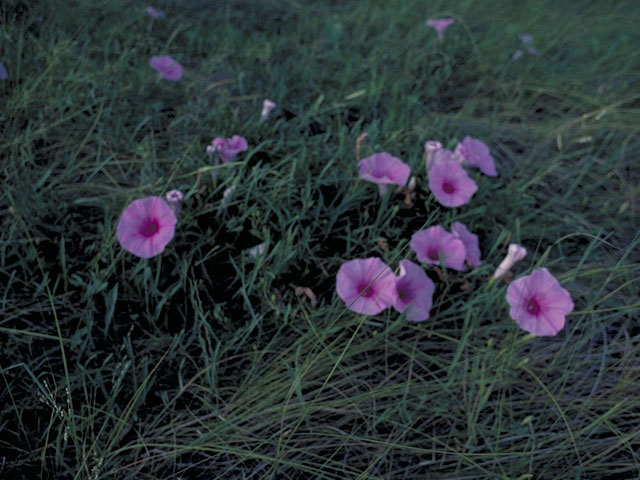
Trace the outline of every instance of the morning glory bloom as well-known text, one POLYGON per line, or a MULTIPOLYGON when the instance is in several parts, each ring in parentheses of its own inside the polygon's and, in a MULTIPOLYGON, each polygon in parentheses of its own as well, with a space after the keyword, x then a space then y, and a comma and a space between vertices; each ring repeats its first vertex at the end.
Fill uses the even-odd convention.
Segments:
POLYGON ((399 159, 385 152, 381 152, 362 159, 358 162, 360 178, 376 183, 379 189, 380 195, 382 195, 386 192, 388 184, 395 184, 401 186, 405 186, 411 173, 411 168, 399 159))
POLYGON ((462 163, 471 167, 478 168, 486 175, 491 176, 497 176, 497 172, 495 166, 494 161, 486 144, 481 141, 468 136, 467 135, 457 146, 453 155, 462 160, 462 163))
POLYGON ((165 200, 159 197, 152 196, 132 201, 123 212, 117 227, 117 237, 120 244, 124 249, 141 258, 151 258, 161 253, 174 236, 177 219, 172 209, 165 200))
POLYGON ((437 161, 431 168, 429 172, 429 188, 441 205, 448 207, 457 207, 468 203, 479 187, 468 175, 460 163, 453 161, 437 161))
POLYGON ((482 265, 481 254, 479 247, 479 241, 478 236, 472 233, 467 229, 466 225, 460 222, 455 222, 452 226, 452 233, 462 240, 466 250, 466 255, 465 259, 472 267, 476 268, 482 265))
POLYGON ((522 329, 538 336, 554 336, 565 326, 565 316, 575 308, 568 291, 561 286, 556 278, 545 268, 534 270, 531 274, 518 278, 510 284, 507 290, 506 299, 510 306, 510 315, 522 329))
POLYGON ((444 259, 444 266, 457 270, 462 271, 466 269, 465 263, 466 251, 463 241, 455 235, 447 232, 440 226, 433 226, 426 229, 418 231, 412 235, 410 245, 411 249, 416 253, 418 260, 439 266, 441 257, 444 259))
POLYGON ((238 135, 234 135, 230 138, 226 138, 218 137, 214 138, 211 145, 207 147, 207 153, 212 154, 217 151, 224 163, 232 162, 238 153, 246 151, 248 148, 247 140, 243 137, 238 135))
POLYGON ((393 304, 394 309, 402 314, 408 307, 409 309, 407 320, 417 322, 426 320, 429 316, 435 286, 432 280, 426 274, 421 267, 404 258, 400 263, 400 272, 395 281, 396 291, 396 298, 393 304))
POLYGON ((380 259, 375 257, 364 259, 356 259, 343 263, 338 272, 337 277, 336 289, 339 296, 345 303, 349 309, 357 313, 372 315, 378 314, 395 303, 396 291, 396 279, 391 269, 380 259))
POLYGON ((183 66, 171 57, 165 55, 163 56, 153 56, 150 60, 150 66, 159 73, 162 78, 171 81, 179 81, 183 75, 183 66))

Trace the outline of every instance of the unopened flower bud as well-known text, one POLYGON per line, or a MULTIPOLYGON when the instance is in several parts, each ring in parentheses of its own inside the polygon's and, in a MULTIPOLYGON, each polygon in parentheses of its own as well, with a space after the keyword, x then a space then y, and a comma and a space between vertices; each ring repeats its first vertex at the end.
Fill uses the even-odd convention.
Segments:
POLYGON ((416 180, 415 176, 412 176, 408 184, 407 189, 409 192, 413 192, 415 190, 416 186, 416 180))
POLYGON ((169 205, 173 211, 175 216, 177 217, 181 210, 181 204, 185 195, 179 190, 175 189, 168 192, 165 197, 169 205))
POLYGON ((527 249, 517 244, 511 243, 508 248, 508 253, 504 260, 500 264, 492 276, 496 279, 501 277, 507 273, 516 263, 526 257, 527 253, 527 249))
POLYGON ((261 123, 267 120, 271 113, 275 108, 277 105, 276 103, 266 98, 263 102, 263 107, 261 113, 260 121, 261 123))
POLYGON ((436 157, 436 153, 443 148, 441 143, 437 141, 427 141, 424 146, 426 155, 426 166, 427 172, 429 171, 434 162, 436 157))

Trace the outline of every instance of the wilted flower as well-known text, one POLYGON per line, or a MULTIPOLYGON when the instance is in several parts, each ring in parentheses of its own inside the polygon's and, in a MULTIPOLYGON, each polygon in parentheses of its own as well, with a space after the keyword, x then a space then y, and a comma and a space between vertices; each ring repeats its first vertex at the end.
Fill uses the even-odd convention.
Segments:
POLYGON ((411 172, 411 168, 399 159, 385 152, 381 152, 362 159, 358 162, 360 178, 373 182, 377 184, 381 195, 385 194, 388 184, 395 184, 401 186, 406 184, 411 172))
POLYGON ((151 6, 147 6, 145 10, 145 11, 151 18, 156 20, 161 18, 165 16, 164 12, 159 10, 158 10, 151 6))
POLYGON ((150 60, 150 65, 154 70, 158 71, 161 77, 170 81, 179 81, 183 75, 183 66, 171 57, 165 55, 163 56, 153 56, 150 60))
POLYGON ((302 297, 302 301, 303 303, 305 298, 308 298, 313 308, 317 305, 317 298, 312 289, 308 287, 294 286, 294 292, 297 297, 302 297))
POLYGON ((510 306, 510 315, 523 330, 539 336, 548 336, 557 334, 565 325, 565 316, 575 308, 568 291, 561 286, 556 278, 545 268, 535 270, 529 275, 518 278, 510 284, 507 290, 506 299, 510 306))
MULTIPOLYGON (((533 46, 533 42, 534 38, 533 35, 525 33, 520 33, 518 36, 519 39, 528 53, 532 55, 539 55, 540 52, 533 46)), ((514 61, 520 58, 524 53, 522 49, 517 49, 510 59, 514 61)))
POLYGON ((232 193, 236 190, 237 186, 235 185, 231 185, 225 189, 223 193, 223 197, 221 201, 220 210, 219 208, 218 213, 221 213, 223 209, 225 209, 229 203, 231 199, 232 193))
POLYGON ((268 99, 264 99, 261 114, 260 121, 261 123, 267 120, 273 110, 276 108, 277 104, 274 102, 268 99))
POLYGON ((532 45, 533 43, 533 35, 525 33, 521 33, 517 35, 519 39, 524 45, 532 45))
POLYGON ((518 36, 519 39, 526 48, 528 53, 534 55, 539 55, 539 51, 533 46, 534 36, 530 34, 524 33, 520 33, 518 36))
POLYGON ((461 271, 466 269, 464 263, 466 256, 466 250, 463 241, 456 236, 447 232, 440 226, 434 226, 417 232, 413 234, 410 242, 410 247, 416 254, 419 260, 436 265, 440 264, 441 255, 444 259, 444 266, 461 271))
POLYGON ((214 138, 211 145, 207 149, 207 154, 217 152, 224 163, 232 162, 236 155, 241 152, 246 151, 248 148, 247 140, 243 137, 238 135, 234 135, 230 138, 226 138, 218 137, 214 138))
POLYGON ((1 61, 0 64, 0 80, 7 79, 8 77, 8 73, 3 63, 1 61))
POLYGON ((478 168, 486 175, 491 176, 496 176, 497 173, 493 159, 487 146, 481 141, 468 136, 467 135, 457 146, 454 153, 454 156, 459 157, 465 165, 478 168))
POLYGON ((452 233, 461 239, 465 247, 466 253, 466 261, 468 261, 470 265, 476 268, 482 265, 478 236, 472 233, 467 229, 466 225, 460 222, 456 222, 451 226, 452 233))
POLYGON ((174 235, 177 219, 171 207, 160 197, 153 196, 132 201, 123 212, 117 227, 117 237, 120 244, 124 249, 139 257, 150 258, 162 252, 174 235))
POLYGON ((164 12, 156 9, 152 6, 148 6, 147 8, 146 6, 145 12, 151 17, 147 27, 149 31, 151 31, 153 27, 154 21, 164 17, 164 12))
POLYGON ((450 25, 454 23, 455 20, 451 18, 444 19, 429 19, 426 23, 426 25, 433 28, 438 32, 438 40, 443 41, 444 36, 444 32, 450 25))
POLYGON ((178 216, 181 210, 181 204, 185 195, 179 190, 175 189, 168 192, 165 197, 169 205, 172 209, 176 217, 178 216))
POLYGON ((509 271, 513 266, 517 262, 526 257, 527 253, 526 248, 514 243, 513 243, 508 246, 508 251, 507 255, 500 264, 497 268, 493 275, 493 278, 497 279, 501 277, 509 271))
POLYGON ((477 184, 469 177, 464 169, 459 163, 452 161, 437 161, 431 168, 429 172, 429 188, 439 202, 443 205, 449 207, 456 207, 468 203, 473 195, 478 189, 477 184))
POLYGON ((336 288, 338 294, 350 310, 361 314, 374 315, 379 313, 393 304, 396 296, 395 277, 391 269, 377 257, 372 257, 365 259, 356 259, 343 263, 338 272, 336 288))
POLYGON ((400 272, 395 281, 396 291, 396 297, 393 306, 399 313, 403 313, 408 307, 410 308, 407 318, 410 321, 422 321, 428 318, 432 303, 432 299, 435 288, 434 283, 418 265, 404 258, 400 263, 400 272))
POLYGON ((409 208, 413 208, 413 201, 415 197, 414 192, 416 188, 416 177, 411 175, 408 185, 402 190, 405 195, 404 204, 409 208))
POLYGON ((368 133, 364 132, 356 139, 355 146, 356 161, 360 161, 360 148, 362 141, 368 137, 368 133))

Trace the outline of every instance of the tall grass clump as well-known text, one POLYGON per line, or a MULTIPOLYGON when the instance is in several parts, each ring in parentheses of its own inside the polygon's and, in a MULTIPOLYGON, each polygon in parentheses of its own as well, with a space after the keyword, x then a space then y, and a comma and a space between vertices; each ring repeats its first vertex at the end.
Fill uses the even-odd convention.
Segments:
POLYGON ((0 59, 9 77, 0 81, 0 322, 1 346, 0 478, 14 479, 420 479, 640 479, 640 297, 639 171, 640 142, 640 13, 634 0, 604 6, 590 2, 383 2, 267 1, 222 2, 161 0, 153 6, 166 13, 149 27, 146 4, 120 0, 95 2, 3 0, 0 4, 0 59), (410 235, 423 228, 462 221, 479 236, 483 266, 466 272, 427 268, 436 286, 429 318, 417 324, 390 309, 370 317, 351 312, 336 294, 336 274, 344 261, 377 256, 393 268, 410 253, 410 235), (509 316, 504 280, 487 286, 509 243, 525 245, 530 254, 513 269, 516 276, 547 267, 571 294, 575 307, 558 336, 536 337, 523 333, 509 316), (446 209, 429 193, 423 145, 434 138, 450 148, 468 135, 489 144, 499 176, 477 176, 478 191, 467 205, 446 209), (119 246, 116 231, 122 212, 133 199, 163 195, 173 188, 185 193, 173 238, 160 255, 142 260, 119 246), (359 180, 354 145, 363 132, 362 157, 385 150, 409 165, 417 180, 411 207, 393 185, 382 197, 370 183, 359 180), (230 162, 215 163, 205 152, 213 137, 245 136, 249 147, 230 162), (151 56, 169 55, 185 68, 181 80, 169 83, 149 66, 151 56), (523 32, 532 34, 538 53, 511 60, 523 32), (430 18, 454 18, 441 40, 425 22, 430 18), (259 122, 264 98, 278 103, 268 120, 259 122))

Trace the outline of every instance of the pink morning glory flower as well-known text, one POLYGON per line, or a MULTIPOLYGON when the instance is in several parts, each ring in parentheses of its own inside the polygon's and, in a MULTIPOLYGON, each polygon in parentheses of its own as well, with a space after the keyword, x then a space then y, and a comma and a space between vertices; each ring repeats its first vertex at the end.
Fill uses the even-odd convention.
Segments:
POLYGON ((479 241, 478 236, 472 233, 467 229, 466 225, 460 222, 455 222, 452 226, 452 233, 462 240, 465 247, 466 253, 465 259, 472 267, 476 268, 482 265, 481 254, 479 247, 479 241))
POLYGON ((439 202, 446 207, 456 207, 468 203, 479 187, 468 175, 462 166, 458 163, 454 161, 437 161, 431 168, 429 172, 429 188, 439 202))
POLYGON ((466 269, 465 263, 466 251, 463 241, 455 235, 447 232, 440 226, 433 226, 417 232, 413 234, 410 243, 411 249, 416 253, 418 260, 437 265, 440 264, 440 258, 444 257, 444 266, 457 270, 462 271, 466 269))
POLYGON ((276 108, 277 104, 271 100, 267 99, 264 99, 261 114, 260 121, 261 123, 267 120, 273 110, 276 108))
POLYGON ((357 313, 369 315, 375 315, 394 304, 396 295, 395 276, 390 268, 380 259, 375 257, 364 259, 355 259, 342 264, 337 275, 336 289, 339 296, 346 304, 349 309, 357 313))
POLYGON ((160 254, 173 237, 177 220, 172 208, 160 197, 153 196, 132 201, 123 212, 117 227, 117 237, 120 244, 124 249, 139 257, 150 258, 160 254))
POLYGON ((507 290, 506 299, 510 306, 510 315, 522 329, 538 336, 548 336, 555 335, 565 326, 565 316, 575 308, 568 291, 561 286, 556 278, 545 268, 534 270, 531 274, 518 278, 510 284, 507 290))
POLYGON ((455 20, 451 18, 447 18, 443 19, 429 19, 426 23, 426 25, 433 28, 437 31, 439 41, 443 41, 444 36, 444 32, 449 26, 455 22, 455 20))
POLYGON ((419 266, 409 260, 405 259, 400 262, 400 274, 395 278, 396 296, 393 306, 399 313, 403 313, 408 307, 410 309, 408 313, 407 320, 417 322, 426 320, 429 316, 435 286, 433 282, 419 266))
POLYGON ((479 168, 485 175, 492 176, 497 176, 497 172, 491 155, 488 147, 481 141, 468 136, 467 135, 457 146, 453 155, 462 159, 463 163, 469 166, 479 168))
POLYGON ((497 279, 501 277, 507 273, 516 263, 526 257, 527 253, 526 248, 514 243, 513 243, 508 246, 508 253, 507 255, 500 264, 494 273, 493 278, 497 279))
POLYGON ((243 137, 238 135, 234 135, 230 138, 226 138, 218 137, 214 138, 211 145, 207 149, 207 153, 218 152, 224 163, 232 162, 235 157, 238 153, 246 151, 248 148, 247 140, 243 137))
POLYGON ((165 16, 164 12, 159 10, 158 10, 151 6, 147 6, 145 10, 145 11, 151 18, 156 20, 161 18, 165 16))
POLYGON ((179 81, 183 75, 183 66, 170 56, 162 55, 164 56, 152 56, 150 60, 150 66, 159 73, 162 78, 171 81, 179 81))
POLYGON ((373 182, 377 184, 381 195, 385 194, 388 184, 395 184, 403 187, 407 182, 411 173, 411 168, 399 159, 385 152, 381 152, 362 159, 358 162, 360 178, 373 182))
POLYGON ((0 64, 0 80, 7 79, 8 77, 8 73, 3 63, 1 61, 0 64))

